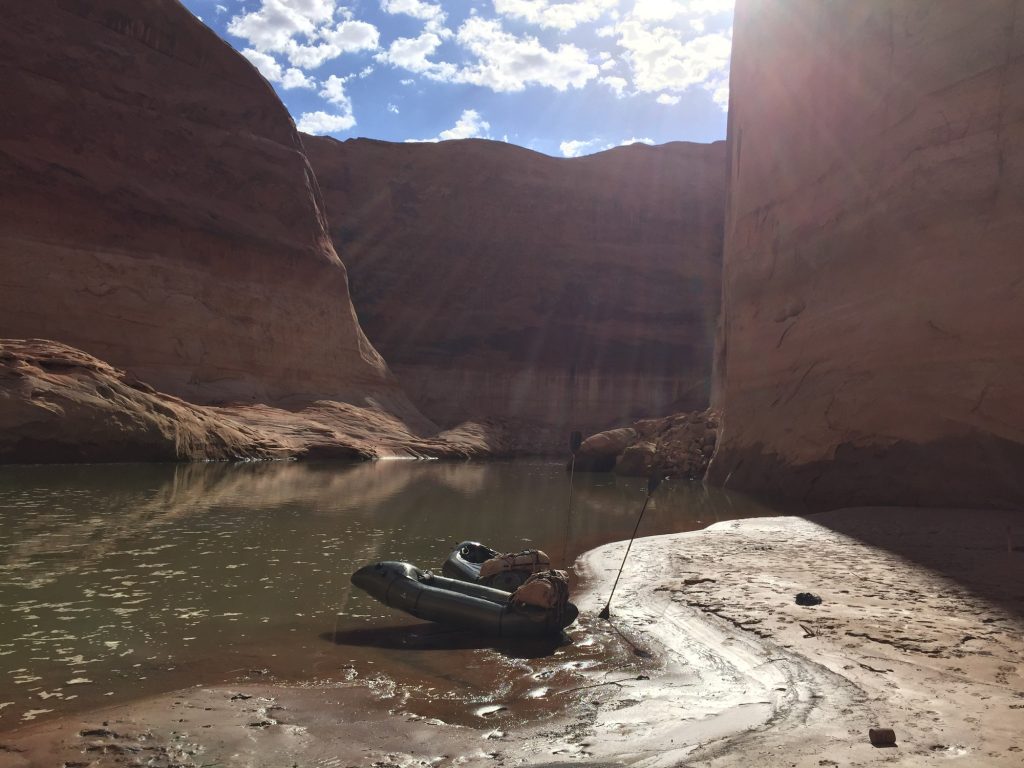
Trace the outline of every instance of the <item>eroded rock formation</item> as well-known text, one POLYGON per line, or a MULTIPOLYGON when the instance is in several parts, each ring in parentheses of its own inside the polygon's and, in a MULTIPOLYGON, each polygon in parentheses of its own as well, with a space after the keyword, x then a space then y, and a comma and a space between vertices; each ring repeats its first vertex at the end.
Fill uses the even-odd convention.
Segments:
POLYGON ((716 444, 720 415, 711 409, 698 412, 682 413, 662 418, 641 420, 629 427, 606 431, 588 437, 581 445, 575 460, 576 469, 587 471, 614 471, 620 475, 649 477, 655 475, 696 480, 703 479, 716 444))
POLYGON ((1 340, 0 345, 0 463, 15 461, 29 463, 70 462, 266 459, 282 454, 272 442, 262 439, 257 432, 210 409, 193 406, 177 398, 158 393, 148 385, 79 350, 46 340, 1 340))
POLYGON ((0 341, 0 463, 30 463, 227 460, 248 459, 365 459, 385 456, 459 458, 519 453, 519 436, 491 425, 471 424, 431 437, 420 437, 400 418, 375 406, 362 407, 333 400, 312 401, 301 408, 284 408, 267 405, 198 406, 154 389, 149 384, 78 349, 52 341, 4 339, 0 341))
POLYGON ((725 169, 725 144, 635 145, 576 159, 557 159, 499 142, 472 140, 425 144, 396 144, 361 139, 345 141, 303 136, 303 141, 325 196, 335 248, 344 253, 361 321, 415 403, 431 418, 446 426, 467 419, 496 419, 534 436, 535 447, 564 449, 571 429, 593 431, 641 417, 706 406, 719 289, 725 169))
POLYGON ((346 273, 329 239, 318 187, 289 114, 254 68, 175 0, 38 0, 8 5, 0 31, 0 99, 6 108, 0 131, 0 336, 55 339, 86 351, 165 392, 199 403, 275 403, 297 408, 324 398, 395 414, 415 432, 432 428, 411 406, 360 329, 349 298, 346 273))
POLYGON ((716 403, 725 412, 719 446, 708 476, 718 484, 833 504, 866 502, 1001 506, 1024 503, 1024 262, 1019 251, 1024 234, 1024 58, 1024 26, 1020 2, 939 0, 866 3, 855 0, 739 0, 736 8, 729 130, 731 164, 725 250, 722 333, 717 358, 716 403))

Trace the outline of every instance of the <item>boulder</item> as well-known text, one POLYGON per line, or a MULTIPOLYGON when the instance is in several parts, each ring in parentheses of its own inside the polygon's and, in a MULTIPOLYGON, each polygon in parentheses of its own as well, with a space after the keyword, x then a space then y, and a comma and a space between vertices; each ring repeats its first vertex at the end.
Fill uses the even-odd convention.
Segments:
POLYGON ((615 464, 615 472, 622 475, 633 476, 650 476, 654 470, 657 460, 657 446, 650 442, 641 442, 629 446, 622 452, 615 464))
POLYGON ((614 471, 618 474, 633 476, 649 476, 655 471, 665 476, 696 480, 703 478, 714 449, 716 433, 709 425, 718 423, 717 413, 709 410, 679 414, 657 419, 647 419, 636 422, 633 427, 611 430, 588 437, 582 444, 575 468, 593 471, 614 471))
POLYGON ((637 439, 637 431, 633 428, 621 428, 592 435, 584 440, 576 454, 575 463, 576 468, 584 471, 605 472, 613 469, 620 454, 637 439))

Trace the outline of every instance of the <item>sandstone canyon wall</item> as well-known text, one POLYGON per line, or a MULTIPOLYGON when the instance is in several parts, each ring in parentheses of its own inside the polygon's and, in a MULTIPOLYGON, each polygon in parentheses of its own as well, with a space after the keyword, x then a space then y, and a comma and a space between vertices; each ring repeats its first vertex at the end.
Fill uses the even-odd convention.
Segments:
POLYGON ((499 419, 536 427, 537 447, 563 448, 569 429, 595 430, 641 417, 707 406, 715 318, 719 299, 725 176, 725 144, 634 145, 575 159, 557 159, 496 141, 469 140, 427 144, 397 144, 361 139, 345 141, 304 136, 303 141, 324 193, 335 248, 344 253, 362 323, 415 403, 432 419, 447 425, 466 419, 499 419))
POLYGON ((320 192, 291 119, 271 88, 251 65, 175 0, 37 0, 7 4, 0 30, 0 102, 0 336, 53 339, 80 348, 160 390, 200 403, 304 403, 321 397, 392 409, 425 424, 401 393, 382 360, 361 331, 349 298, 346 272, 328 236, 320 192))
POLYGON ((723 317, 716 366, 715 404, 725 412, 709 479, 719 484, 830 504, 875 503, 1020 505, 1024 499, 1024 186, 1024 3, 1007 0, 895 0, 883 4, 851 0, 739 0, 736 9, 729 124, 730 169, 724 264, 723 317))

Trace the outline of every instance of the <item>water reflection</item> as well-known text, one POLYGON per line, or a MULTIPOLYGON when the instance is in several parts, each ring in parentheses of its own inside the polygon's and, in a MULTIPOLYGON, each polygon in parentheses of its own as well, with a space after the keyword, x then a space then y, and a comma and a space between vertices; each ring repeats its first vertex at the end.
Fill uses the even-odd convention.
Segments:
MULTIPOLYGON (((373 664, 383 673, 426 682, 443 679, 472 687, 464 657, 410 653, 408 639, 435 634, 353 590, 347 577, 358 566, 378 559, 401 559, 436 569, 456 542, 475 537, 502 551, 536 545, 558 560, 630 534, 644 496, 645 480, 576 474, 572 518, 567 520, 568 477, 560 465, 528 462, 493 464, 378 462, 361 464, 139 465, 0 468, 0 661, 0 730, 48 713, 224 677, 252 668, 270 667, 277 677, 305 679, 338 673, 345 663, 373 664), (396 642, 378 644, 357 642, 385 629, 396 642), (338 644, 322 639, 326 636, 354 641, 338 644)), ((693 529, 721 520, 770 513, 747 498, 669 481, 660 488, 645 515, 641 535, 693 529)), ((497 655, 492 645, 459 640, 450 645, 467 653, 497 655)), ((474 657, 474 665, 493 671, 493 659, 474 657)))

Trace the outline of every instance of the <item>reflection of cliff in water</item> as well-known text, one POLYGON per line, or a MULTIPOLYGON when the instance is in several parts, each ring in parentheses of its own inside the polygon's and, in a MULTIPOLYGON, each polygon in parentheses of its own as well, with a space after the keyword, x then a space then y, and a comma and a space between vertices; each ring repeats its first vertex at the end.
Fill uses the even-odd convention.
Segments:
MULTIPOLYGON (((502 550, 535 545, 558 557, 568 526, 570 552, 577 553, 629 531, 621 518, 634 520, 643 499, 644 481, 578 472, 574 479, 572 516, 566 525, 569 477, 542 463, 492 464, 382 461, 357 464, 280 462, 253 464, 212 464, 21 467, 0 469, 0 517, 0 530, 9 544, 0 567, 7 572, 33 566, 34 578, 48 578, 43 563, 50 561, 54 572, 68 573, 122 547, 126 542, 143 543, 146 531, 167 523, 216 510, 230 509, 239 515, 271 508, 295 507, 311 515, 343 513, 370 524, 382 533, 402 531, 404 539, 442 540, 447 545, 464 538, 480 539, 502 550)), ((685 482, 664 483, 647 509, 640 536, 702 527, 717 521, 767 513, 747 498, 685 482)), ((382 535, 373 548, 381 558, 412 556, 388 549, 389 536, 382 535)))
MULTIPOLYGON (((105 695, 136 696, 219 678, 225 670, 270 667, 283 678, 301 680, 338 666, 337 649, 323 643, 324 632, 346 633, 407 625, 412 621, 352 588, 349 575, 360 566, 382 559, 402 559, 436 570, 457 541, 475 537, 505 551, 532 545, 547 550, 557 566, 562 564, 569 482, 561 465, 533 462, 478 464, 383 461, 356 465, 297 463, 0 467, 0 603, 10 608, 0 624, 0 687, 14 688, 3 716, 5 724, 38 707, 37 691, 52 692, 45 709, 66 711, 108 702, 105 695), (90 683, 65 691, 69 669, 84 666, 90 683), (16 686, 15 675, 34 681, 32 686, 16 686)), ((644 496, 646 481, 577 473, 567 555, 630 534, 644 496)), ((420 686, 442 678, 462 692, 493 689, 492 657, 425 655, 369 646, 345 646, 344 657, 378 665, 375 669, 420 686)), ((695 484, 665 483, 649 509, 640 534, 685 530, 727 516, 763 515, 763 508, 695 484)))

